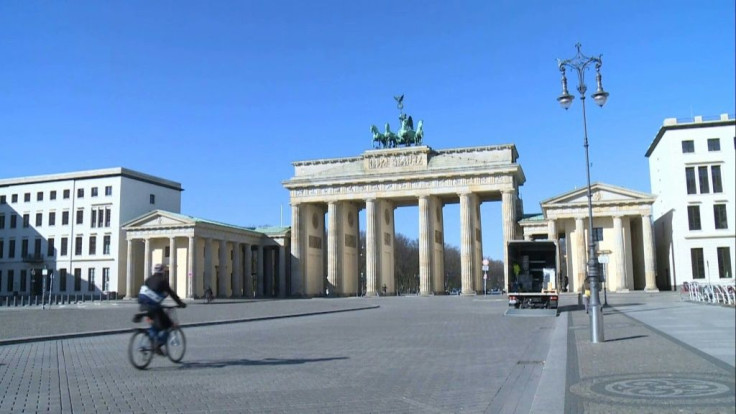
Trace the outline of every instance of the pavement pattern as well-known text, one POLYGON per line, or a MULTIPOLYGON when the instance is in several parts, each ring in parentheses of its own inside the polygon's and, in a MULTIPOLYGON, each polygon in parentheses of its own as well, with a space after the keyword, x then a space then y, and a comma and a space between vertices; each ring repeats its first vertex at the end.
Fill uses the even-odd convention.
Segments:
POLYGON ((187 352, 181 365, 156 356, 148 370, 137 371, 128 363, 126 352, 135 305, 125 301, 48 310, 0 308, 0 413, 30 412, 117 413, 157 412, 350 413, 735 413, 735 308, 682 302, 675 293, 645 294, 608 294, 609 306, 603 309, 605 342, 590 344, 589 318, 578 304, 577 295, 563 295, 559 317, 505 317, 506 301, 503 296, 449 297, 397 297, 251 301, 218 301, 211 305, 195 303, 178 313, 187 337, 187 352))

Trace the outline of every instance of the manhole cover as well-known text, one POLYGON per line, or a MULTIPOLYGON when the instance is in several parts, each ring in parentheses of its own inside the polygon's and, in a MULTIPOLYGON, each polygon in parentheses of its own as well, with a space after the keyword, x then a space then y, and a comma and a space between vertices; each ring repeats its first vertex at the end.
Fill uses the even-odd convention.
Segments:
POLYGON ((584 380, 570 387, 570 391, 585 398, 602 399, 612 402, 637 402, 656 405, 661 404, 671 405, 676 398, 678 404, 717 404, 732 403, 736 400, 734 396, 735 388, 733 378, 723 377, 715 375, 685 374, 637 374, 633 375, 620 375, 600 377, 584 380))

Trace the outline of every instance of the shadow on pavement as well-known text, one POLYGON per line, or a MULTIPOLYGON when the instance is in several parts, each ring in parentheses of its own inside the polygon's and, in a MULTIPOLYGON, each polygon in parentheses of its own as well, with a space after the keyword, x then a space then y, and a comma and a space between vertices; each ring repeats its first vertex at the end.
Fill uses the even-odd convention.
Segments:
POLYGON ((612 339, 608 339, 603 342, 613 342, 627 340, 635 339, 644 338, 648 337, 648 335, 636 335, 632 336, 626 337, 612 339))
POLYGON ((260 360, 241 359, 229 360, 198 361, 184 362, 177 366, 168 368, 169 369, 177 369, 182 370, 191 369, 214 368, 222 368, 230 366, 253 366, 276 365, 290 365, 339 360, 348 359, 348 357, 334 357, 330 358, 304 359, 286 359, 268 358, 260 360))

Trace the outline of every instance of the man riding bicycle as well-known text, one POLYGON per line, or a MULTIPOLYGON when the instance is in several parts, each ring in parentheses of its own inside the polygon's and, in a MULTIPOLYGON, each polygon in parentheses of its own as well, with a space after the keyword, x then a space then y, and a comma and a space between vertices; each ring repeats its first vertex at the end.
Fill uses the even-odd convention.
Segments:
POLYGON ((151 334, 157 343, 157 350, 166 340, 166 336, 167 329, 171 327, 173 323, 162 307, 162 303, 166 297, 170 295, 172 299, 181 307, 185 309, 186 305, 171 288, 165 274, 166 266, 161 264, 156 264, 152 275, 145 280, 139 292, 138 299, 141 311, 145 311, 153 321, 151 334))

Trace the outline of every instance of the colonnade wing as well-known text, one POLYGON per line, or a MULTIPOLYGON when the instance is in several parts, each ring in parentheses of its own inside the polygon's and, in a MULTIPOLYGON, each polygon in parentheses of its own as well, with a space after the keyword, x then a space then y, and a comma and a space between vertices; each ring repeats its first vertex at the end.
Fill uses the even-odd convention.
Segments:
POLYGON ((286 296, 287 267, 285 261, 288 251, 287 237, 272 237, 255 230, 229 225, 160 210, 155 210, 127 223, 123 226, 128 244, 120 249, 125 250, 126 264, 126 297, 134 297, 146 276, 150 275, 153 263, 167 264, 170 284, 179 296, 193 298, 202 297, 206 289, 211 289, 215 295, 223 297, 286 296))

